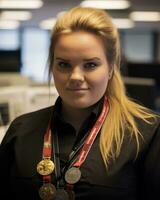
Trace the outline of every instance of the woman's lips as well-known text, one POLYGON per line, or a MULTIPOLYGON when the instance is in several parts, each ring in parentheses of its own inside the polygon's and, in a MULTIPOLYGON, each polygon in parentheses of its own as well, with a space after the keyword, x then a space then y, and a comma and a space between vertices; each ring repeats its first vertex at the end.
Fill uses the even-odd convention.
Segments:
POLYGON ((80 91, 83 90, 81 91, 88 90, 88 88, 87 88, 68 88, 68 90, 75 91, 80 91))
POLYGON ((70 92, 72 92, 72 94, 81 95, 85 94, 85 92, 89 89, 87 88, 68 88, 67 90, 70 92))

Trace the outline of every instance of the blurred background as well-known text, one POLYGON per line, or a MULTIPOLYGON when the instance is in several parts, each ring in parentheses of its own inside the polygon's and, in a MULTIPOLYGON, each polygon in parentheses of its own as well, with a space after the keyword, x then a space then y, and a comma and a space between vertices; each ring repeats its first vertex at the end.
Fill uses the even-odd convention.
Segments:
POLYGON ((87 1, 78 0, 0 0, 0 138, 5 132, 6 128, 14 118, 24 113, 29 112, 54 104, 57 94, 53 83, 51 88, 48 87, 47 76, 47 68, 48 50, 50 41, 51 31, 58 15, 75 6, 94 7, 101 9, 105 9, 112 16, 113 20, 119 31, 122 50, 121 71, 125 82, 128 95, 135 99, 142 104, 160 113, 160 0, 154 0, 85 0, 87 1))

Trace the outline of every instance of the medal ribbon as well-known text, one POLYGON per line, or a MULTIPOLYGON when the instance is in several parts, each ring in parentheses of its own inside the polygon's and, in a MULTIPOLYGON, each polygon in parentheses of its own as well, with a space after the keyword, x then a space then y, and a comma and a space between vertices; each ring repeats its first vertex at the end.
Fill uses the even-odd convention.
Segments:
MULTIPOLYGON (((51 159, 52 146, 51 143, 52 145, 51 140, 51 135, 50 122, 47 128, 46 132, 44 136, 44 140, 43 151, 43 159, 51 159)), ((43 175, 43 182, 51 182, 51 175, 43 175)))
POLYGON ((80 167, 82 165, 86 158, 89 152, 96 137, 99 132, 99 131, 101 128, 107 114, 109 109, 107 98, 105 96, 104 101, 103 108, 101 113, 95 124, 91 130, 91 131, 85 142, 79 155, 79 157, 77 161, 72 165, 75 167, 80 167))
POLYGON ((46 132, 44 136, 44 140, 43 151, 43 159, 50 159, 51 157, 52 146, 51 143, 51 135, 50 122, 46 132))

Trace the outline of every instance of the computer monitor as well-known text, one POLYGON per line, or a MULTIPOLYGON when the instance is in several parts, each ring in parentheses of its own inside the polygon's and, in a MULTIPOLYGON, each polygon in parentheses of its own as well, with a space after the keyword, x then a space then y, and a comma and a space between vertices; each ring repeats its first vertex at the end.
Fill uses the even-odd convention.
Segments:
POLYGON ((20 50, 0 50, 0 72, 20 72, 21 64, 21 54, 20 50))

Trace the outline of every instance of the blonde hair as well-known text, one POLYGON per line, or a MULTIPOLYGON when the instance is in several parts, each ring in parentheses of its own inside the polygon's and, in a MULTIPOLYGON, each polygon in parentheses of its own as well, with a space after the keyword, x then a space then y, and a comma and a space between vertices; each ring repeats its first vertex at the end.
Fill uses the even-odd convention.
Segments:
POLYGON ((151 123, 149 119, 156 117, 150 110, 138 104, 127 97, 125 89, 124 84, 121 77, 119 68, 120 66, 120 46, 118 32, 116 28, 113 24, 111 19, 108 14, 104 11, 98 9, 90 8, 75 7, 61 16, 57 21, 54 27, 51 40, 50 53, 49 57, 50 63, 49 70, 49 74, 51 77, 54 55, 54 49, 56 42, 57 38, 62 34, 71 33, 77 31, 85 31, 93 33, 101 37, 104 42, 105 47, 106 51, 106 57, 110 67, 113 67, 113 73, 112 77, 109 82, 106 92, 110 108, 108 115, 104 123, 101 131, 100 140, 100 148, 102 156, 107 167, 109 163, 110 158, 114 159, 118 157, 120 153, 125 134, 125 130, 129 128, 129 133, 131 137, 135 137, 136 142, 137 146, 137 154, 139 150, 139 138, 141 135, 136 123, 135 118, 139 118, 147 123, 151 123))

